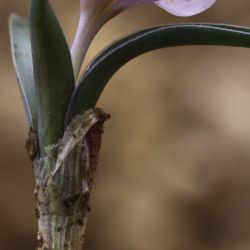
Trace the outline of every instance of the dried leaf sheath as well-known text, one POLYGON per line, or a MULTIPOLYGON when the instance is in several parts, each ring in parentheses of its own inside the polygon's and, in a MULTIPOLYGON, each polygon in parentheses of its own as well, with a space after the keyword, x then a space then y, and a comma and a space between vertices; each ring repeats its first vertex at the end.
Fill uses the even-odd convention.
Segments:
POLYGON ((58 145, 54 145, 47 148, 47 156, 44 157, 34 162, 36 178, 36 185, 35 194, 37 202, 37 212, 39 228, 38 235, 38 249, 41 250, 67 250, 82 250, 88 213, 90 209, 89 204, 89 199, 94 175, 97 165, 98 156, 101 144, 101 140, 103 129, 103 123, 110 117, 99 109, 91 109, 82 115, 78 115, 71 123, 66 130, 62 139, 58 145))

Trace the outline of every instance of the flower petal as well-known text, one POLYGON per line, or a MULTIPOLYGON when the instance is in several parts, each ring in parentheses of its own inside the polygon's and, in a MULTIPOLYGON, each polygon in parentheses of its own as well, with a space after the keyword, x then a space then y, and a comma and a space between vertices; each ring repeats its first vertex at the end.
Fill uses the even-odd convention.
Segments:
POLYGON ((75 79, 77 79, 80 69, 88 48, 95 35, 102 26, 112 18, 120 13, 125 10, 137 6, 149 3, 154 3, 168 12, 174 15, 179 16, 189 16, 197 14, 204 11, 215 3, 216 0, 80 0, 80 20, 76 35, 71 49, 72 62, 73 64, 75 79))
POLYGON ((80 0, 81 7, 82 9, 87 8, 93 7, 97 8, 101 8, 109 6, 115 6, 115 8, 122 8, 126 9, 131 7, 147 3, 151 3, 157 1, 155 0, 80 0))
POLYGON ((204 11, 213 5, 216 1, 217 0, 159 0, 161 1, 156 1, 156 4, 160 7, 172 14, 178 16, 191 16, 200 13, 204 11))

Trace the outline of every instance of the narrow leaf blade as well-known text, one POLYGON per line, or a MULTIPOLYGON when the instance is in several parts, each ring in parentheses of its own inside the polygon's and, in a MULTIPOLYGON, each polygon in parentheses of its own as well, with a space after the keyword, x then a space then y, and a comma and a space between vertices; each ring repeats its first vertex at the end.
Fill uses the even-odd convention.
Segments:
POLYGON ((63 134, 65 115, 70 98, 74 88, 74 79, 70 53, 63 33, 55 15, 49 4, 49 0, 32 0, 30 10, 31 40, 36 87, 36 91, 38 96, 38 111, 39 115, 38 120, 38 132, 40 148, 43 154, 45 152, 44 147, 46 147, 57 142, 63 134))
POLYGON ((238 26, 219 24, 202 24, 186 24, 168 25, 151 28, 136 32, 121 39, 113 43, 102 51, 90 64, 80 79, 78 85, 73 94, 70 103, 66 118, 66 126, 70 122, 72 118, 78 114, 95 106, 106 85, 114 74, 125 64, 136 57, 144 53, 158 49, 175 46, 194 45, 207 45, 230 46, 250 48, 250 28, 247 28, 238 26))
POLYGON ((22 98, 26 116, 28 121, 29 126, 36 129, 37 125, 37 104, 34 83, 34 74, 32 58, 30 39, 30 32, 28 20, 24 18, 22 18, 15 14, 12 14, 9 20, 9 27, 11 44, 12 58, 14 65, 22 98))

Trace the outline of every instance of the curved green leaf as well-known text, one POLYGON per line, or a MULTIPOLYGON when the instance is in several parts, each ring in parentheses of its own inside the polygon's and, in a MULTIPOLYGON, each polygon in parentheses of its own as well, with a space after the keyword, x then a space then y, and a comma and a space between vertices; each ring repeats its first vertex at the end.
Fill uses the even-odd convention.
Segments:
POLYGON ((49 4, 49 0, 32 0, 30 8, 31 45, 32 49, 36 92, 38 99, 38 133, 40 148, 42 153, 45 153, 44 148, 57 142, 63 136, 64 123, 65 115, 70 98, 74 88, 74 79, 70 53, 64 36, 60 26, 49 4))
POLYGON ((168 25, 151 28, 134 33, 115 42, 105 49, 94 59, 81 77, 79 83, 72 96, 66 118, 66 126, 70 122, 73 117, 83 111, 95 106, 103 90, 110 79, 116 72, 121 67, 134 58, 146 52, 162 48, 168 47, 188 45, 218 45, 225 46, 250 47, 250 28, 220 24, 178 24, 176 25, 168 25))
POLYGON ((18 16, 14 14, 12 14, 9 20, 9 29, 10 33, 11 45, 12 57, 15 69, 20 90, 25 111, 26 117, 28 121, 29 127, 37 128, 37 105, 35 92, 34 81, 34 77, 32 57, 30 39, 30 34, 29 25, 27 19, 18 16))

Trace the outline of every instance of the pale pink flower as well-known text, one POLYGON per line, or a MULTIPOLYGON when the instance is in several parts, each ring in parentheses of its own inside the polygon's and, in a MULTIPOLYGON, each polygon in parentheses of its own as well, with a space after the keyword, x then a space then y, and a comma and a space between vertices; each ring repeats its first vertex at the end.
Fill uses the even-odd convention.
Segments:
POLYGON ((71 50, 73 66, 74 70, 75 78, 77 78, 84 58, 88 48, 95 35, 102 26, 109 20, 113 17, 125 10, 136 6, 148 3, 154 3, 166 11, 174 15, 179 16, 191 16, 203 12, 214 4, 216 0, 157 0, 159 1, 151 0, 80 0, 80 19, 75 38, 71 50))

